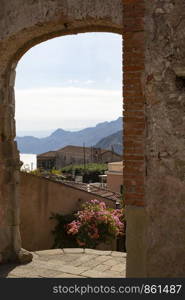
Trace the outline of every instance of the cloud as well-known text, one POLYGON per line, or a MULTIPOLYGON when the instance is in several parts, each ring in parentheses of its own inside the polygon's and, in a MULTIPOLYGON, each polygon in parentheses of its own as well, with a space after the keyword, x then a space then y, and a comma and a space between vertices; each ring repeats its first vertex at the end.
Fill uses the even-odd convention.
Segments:
POLYGON ((84 82, 84 84, 89 85, 95 83, 95 81, 93 80, 88 80, 84 82))
POLYGON ((69 79, 71 80, 64 81, 63 84, 64 86, 63 87, 69 86, 68 87, 74 86, 72 87, 78 87, 80 88, 85 85, 91 85, 97 82, 94 80, 88 79, 90 80, 83 80, 73 79, 69 79))
POLYGON ((66 83, 71 85, 73 84, 77 84, 81 81, 74 79, 75 80, 71 79, 66 82, 66 83))
POLYGON ((89 126, 93 126, 99 122, 117 119, 122 113, 122 98, 121 91, 117 90, 103 90, 86 88, 68 87, 47 87, 49 88, 27 89, 24 90, 16 89, 16 126, 18 131, 23 130, 45 130, 53 128, 84 128, 89 126))
POLYGON ((17 67, 16 86, 19 88, 39 88, 43 86, 61 86, 72 85, 79 86, 79 84, 92 85, 94 88, 115 89, 121 88, 122 83, 122 36, 117 34, 97 32, 95 33, 86 33, 75 35, 71 35, 55 38, 37 45, 26 52, 19 62, 17 67), (108 76, 112 79, 107 83, 104 79, 108 76))

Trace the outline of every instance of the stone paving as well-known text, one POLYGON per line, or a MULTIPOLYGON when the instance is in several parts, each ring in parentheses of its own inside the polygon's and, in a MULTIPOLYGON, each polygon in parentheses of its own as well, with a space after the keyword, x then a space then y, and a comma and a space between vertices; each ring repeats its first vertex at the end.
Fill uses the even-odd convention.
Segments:
POLYGON ((33 259, 30 263, 23 265, 8 264, 0 266, 0 277, 9 278, 43 278, 41 277, 50 278, 118 278, 125 278, 126 258, 126 253, 122 252, 112 251, 105 251, 89 249, 74 248, 64 249, 56 249, 40 251, 33 252, 33 259))

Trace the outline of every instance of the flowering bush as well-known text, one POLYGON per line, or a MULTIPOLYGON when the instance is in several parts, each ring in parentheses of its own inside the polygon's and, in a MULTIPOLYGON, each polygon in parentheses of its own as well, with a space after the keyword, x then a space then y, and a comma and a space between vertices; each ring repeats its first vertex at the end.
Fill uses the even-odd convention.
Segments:
POLYGON ((73 236, 69 236, 66 231, 66 226, 75 219, 74 214, 74 213, 66 215, 63 215, 59 213, 52 213, 50 219, 55 221, 55 226, 53 230, 52 229, 52 233, 54 237, 54 241, 53 248, 75 248, 79 247, 74 237, 73 236))
POLYGON ((83 205, 83 209, 75 214, 76 219, 67 225, 67 234, 75 236, 77 242, 79 246, 84 247, 90 248, 94 248, 101 242, 110 243, 112 240, 121 235, 124 235, 124 229, 125 231, 124 224, 125 224, 124 219, 124 214, 123 209, 113 209, 107 208, 104 202, 101 202, 95 199, 88 202, 83 205))

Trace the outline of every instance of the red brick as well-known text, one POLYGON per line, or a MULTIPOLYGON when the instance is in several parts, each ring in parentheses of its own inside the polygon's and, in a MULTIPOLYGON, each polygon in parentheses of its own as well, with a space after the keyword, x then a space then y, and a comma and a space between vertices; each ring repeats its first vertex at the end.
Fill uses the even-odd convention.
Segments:
POLYGON ((128 111, 124 111, 123 113, 124 117, 124 120, 126 116, 127 117, 133 118, 131 117, 135 118, 139 118, 138 119, 140 118, 144 120, 145 120, 145 112, 143 111, 135 111, 135 112, 127 110, 128 111))
POLYGON ((144 98, 141 90, 139 91, 132 90, 132 91, 125 88, 125 90, 123 92, 123 96, 127 98, 127 101, 143 102, 145 102, 145 98, 144 98))
POLYGON ((136 136, 144 136, 145 132, 146 131, 139 129, 141 130, 137 129, 139 130, 135 129, 131 129, 133 128, 130 129, 126 131, 124 131, 124 135, 127 135, 135 137, 136 136))
POLYGON ((126 55, 124 57, 123 64, 125 65, 129 64, 133 64, 137 65, 140 64, 138 65, 142 64, 144 65, 145 60, 144 56, 142 56, 137 53, 138 54, 132 55, 134 54, 126 55))
POLYGON ((123 78, 124 80, 129 79, 133 79, 134 81, 138 80, 139 83, 140 81, 140 77, 141 79, 142 72, 126 72, 123 74, 123 78))
POLYGON ((144 155, 145 154, 145 150, 142 148, 129 148, 125 147, 124 150, 124 154, 127 155, 144 155))
POLYGON ((132 111, 134 112, 137 111, 143 112, 144 110, 145 104, 144 100, 143 102, 135 102, 127 101, 127 100, 124 96, 124 104, 123 106, 126 112, 127 110, 132 111))
MULTIPOLYGON (((129 33, 124 33, 123 36, 123 42, 124 54, 127 53, 129 57, 132 53, 129 52, 130 49, 134 47, 136 47, 138 50, 143 49, 144 49, 145 45, 145 41, 144 34, 143 32, 131 32, 128 34, 129 33)), ((143 51, 141 57, 144 57, 144 53, 143 51)))
POLYGON ((143 186, 139 185, 141 186, 136 186, 135 191, 137 193, 143 193, 144 194, 145 193, 145 189, 144 186, 143 186))
POLYGON ((127 71, 140 71, 144 69, 144 62, 143 64, 137 65, 124 65, 124 72, 127 71))
POLYGON ((133 161, 137 160, 141 160, 142 161, 143 160, 144 162, 145 157, 141 155, 142 156, 138 155, 124 155, 124 159, 125 161, 129 160, 133 161))
POLYGON ((137 135, 144 134, 145 130, 145 125, 143 124, 140 125, 140 124, 125 123, 124 128, 124 134, 127 135, 137 135))
POLYGON ((144 184, 144 176, 139 175, 139 176, 135 174, 136 175, 127 175, 125 178, 125 175, 123 179, 126 180, 132 180, 132 182, 136 182, 137 183, 138 182, 142 184, 144 184))
POLYGON ((126 174, 131 174, 135 175, 133 174, 141 175, 143 172, 144 167, 143 169, 137 168, 126 168, 125 171, 126 174))
POLYGON ((134 117, 124 116, 124 122, 129 122, 140 123, 145 124, 145 117, 134 117))
POLYGON ((126 197, 125 200, 126 201, 124 201, 126 205, 129 205, 141 207, 145 206, 144 198, 143 200, 141 200, 131 199, 133 200, 129 199, 129 201, 126 197))
POLYGON ((131 200, 129 199, 134 200, 143 200, 144 198, 144 194, 134 193, 125 193, 124 195, 127 200, 131 200))
POLYGON ((125 138, 124 141, 124 146, 129 148, 132 147, 130 148, 134 147, 138 148, 136 147, 145 148, 143 146, 143 142, 138 142, 134 140, 132 140, 125 138))
POLYGON ((124 76, 123 80, 124 84, 123 92, 124 102, 124 113, 123 111, 124 119, 124 161, 125 165, 124 172, 124 184, 126 188, 126 192, 125 196, 127 205, 144 206, 144 192, 145 170, 145 120, 145 98, 143 95, 141 79, 145 65, 145 57, 144 53, 145 47, 144 24, 145 4, 145 0, 123 0, 124 20, 123 18, 124 28, 123 37, 124 55, 123 64, 124 76))

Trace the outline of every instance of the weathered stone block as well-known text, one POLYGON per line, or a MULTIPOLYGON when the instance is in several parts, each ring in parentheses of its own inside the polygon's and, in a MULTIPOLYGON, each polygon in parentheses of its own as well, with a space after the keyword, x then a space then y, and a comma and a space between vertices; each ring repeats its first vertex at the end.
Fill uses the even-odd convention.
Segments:
POLYGON ((31 253, 26 250, 22 248, 21 248, 17 255, 18 255, 18 260, 21 264, 25 264, 31 262, 33 257, 32 253, 31 253))

